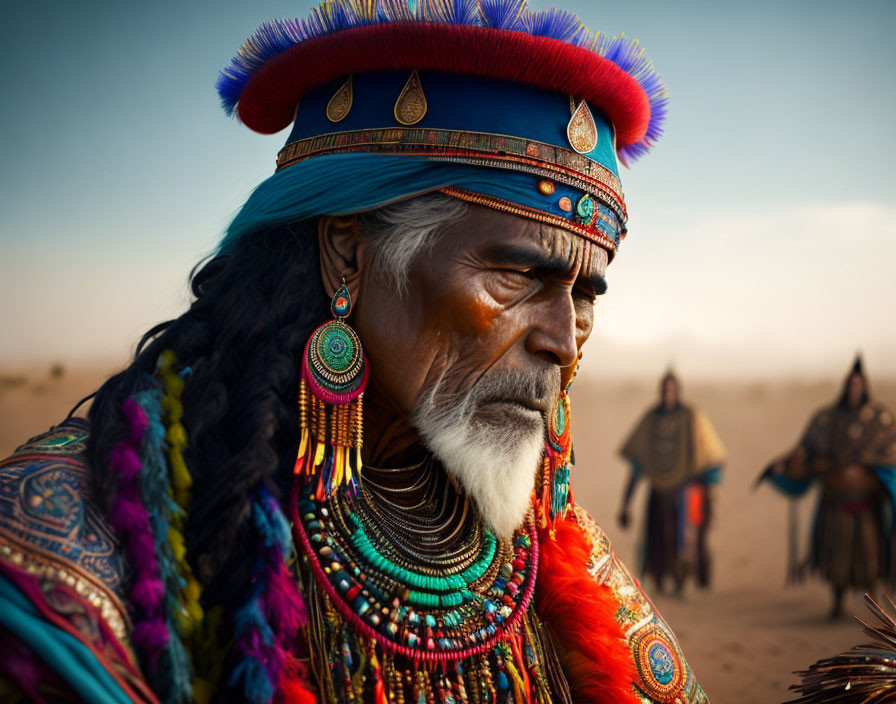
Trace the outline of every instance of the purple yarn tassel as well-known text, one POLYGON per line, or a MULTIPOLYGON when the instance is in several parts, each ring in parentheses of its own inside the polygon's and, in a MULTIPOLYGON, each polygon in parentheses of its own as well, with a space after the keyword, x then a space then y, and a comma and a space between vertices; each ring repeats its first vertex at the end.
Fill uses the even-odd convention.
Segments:
POLYGON ((107 459, 109 469, 118 481, 118 489, 109 512, 109 520, 125 547, 133 574, 130 599, 135 607, 136 615, 132 638, 134 645, 150 668, 154 667, 157 658, 170 639, 171 635, 166 624, 164 607, 165 587, 161 578, 155 550, 155 543, 147 510, 143 503, 139 486, 139 475, 142 469, 138 451, 147 431, 148 421, 143 409, 129 397, 122 404, 122 411, 128 427, 128 436, 119 442, 110 452, 107 459))

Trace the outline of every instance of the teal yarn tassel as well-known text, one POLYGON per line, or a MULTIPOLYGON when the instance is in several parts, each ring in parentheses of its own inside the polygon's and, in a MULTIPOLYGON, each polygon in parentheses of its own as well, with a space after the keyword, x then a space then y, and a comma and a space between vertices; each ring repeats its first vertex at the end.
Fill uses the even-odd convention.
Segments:
POLYGON ((143 502, 149 509, 149 521, 152 529, 160 575, 165 586, 166 625, 171 637, 161 653, 151 681, 156 692, 165 704, 183 704, 192 701, 192 668, 190 658, 181 640, 177 616, 180 605, 179 594, 184 585, 178 571, 178 567, 167 538, 172 512, 179 509, 169 496, 169 475, 167 461, 166 431, 162 419, 162 391, 156 382, 153 388, 137 393, 133 398, 147 416, 148 426, 139 454, 143 468, 139 476, 143 502))
POLYGON ((247 701, 255 703, 267 703, 273 698, 274 688, 266 669, 258 659, 248 657, 240 660, 235 667, 230 678, 231 684, 242 683, 241 689, 247 701))
POLYGON ((244 604, 234 614, 234 637, 233 650, 239 658, 228 680, 229 686, 239 689, 245 699, 253 704, 267 704, 273 696, 282 676, 289 651, 295 645, 300 627, 307 623, 307 609, 293 577, 289 572, 286 561, 292 552, 291 528, 282 508, 264 485, 257 490, 252 509, 252 519, 259 551, 244 604))
POLYGON ((552 488, 552 511, 551 518, 560 515, 562 518, 565 513, 569 494, 569 487, 570 465, 566 464, 558 468, 553 479, 552 488))

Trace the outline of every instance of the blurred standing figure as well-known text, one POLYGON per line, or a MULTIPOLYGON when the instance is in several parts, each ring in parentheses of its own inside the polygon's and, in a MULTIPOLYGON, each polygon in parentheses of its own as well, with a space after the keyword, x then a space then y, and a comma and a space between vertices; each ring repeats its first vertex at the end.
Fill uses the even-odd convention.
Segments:
POLYGON ((679 380, 670 370, 660 382, 660 402, 646 413, 619 452, 631 465, 631 474, 623 496, 619 524, 626 529, 630 522, 628 506, 638 481, 644 476, 650 484, 646 515, 645 548, 642 571, 652 577, 662 592, 666 576, 672 577, 676 594, 680 592, 690 571, 695 569, 698 586, 709 587, 711 561, 707 544, 707 534, 712 512, 710 488, 720 482, 725 450, 715 430, 706 416, 696 409, 681 402, 679 380))
POLYGON ((896 493, 896 426, 891 412, 882 405, 871 400, 868 384, 862 368, 861 358, 857 357, 835 404, 816 412, 796 449, 770 466, 761 477, 792 498, 803 495, 815 479, 821 481, 821 495, 813 529, 809 565, 831 584, 833 592, 832 619, 842 615, 842 597, 846 589, 852 587, 865 591, 872 590, 880 579, 893 583, 893 512, 896 493))

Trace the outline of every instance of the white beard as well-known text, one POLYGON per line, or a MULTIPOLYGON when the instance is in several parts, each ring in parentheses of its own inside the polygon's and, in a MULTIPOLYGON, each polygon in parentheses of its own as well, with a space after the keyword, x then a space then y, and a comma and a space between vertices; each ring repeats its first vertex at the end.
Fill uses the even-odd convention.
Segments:
POLYGON ((509 539, 523 522, 530 507, 536 474, 544 449, 545 428, 543 419, 490 418, 486 421, 476 416, 477 406, 469 395, 459 403, 438 407, 433 403, 434 389, 424 395, 414 412, 414 423, 429 449, 477 506, 481 516, 498 537, 509 539))

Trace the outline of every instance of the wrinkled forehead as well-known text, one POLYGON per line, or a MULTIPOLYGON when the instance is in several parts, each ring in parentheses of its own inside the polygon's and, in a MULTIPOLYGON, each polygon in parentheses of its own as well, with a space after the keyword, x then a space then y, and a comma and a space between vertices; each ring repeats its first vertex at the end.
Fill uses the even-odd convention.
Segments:
POLYGON ((518 216, 505 214, 486 208, 471 208, 466 218, 457 224, 447 236, 459 235, 461 246, 478 248, 493 259, 563 274, 568 273, 592 280, 598 293, 602 293, 605 287, 604 279, 609 259, 607 251, 588 238, 580 236, 564 228, 518 216))
POLYGON ((536 230, 533 238, 551 261, 570 270, 578 266, 582 276, 589 278, 599 277, 603 278, 606 274, 609 261, 608 251, 590 239, 564 229, 541 224, 536 230))

